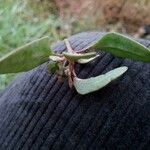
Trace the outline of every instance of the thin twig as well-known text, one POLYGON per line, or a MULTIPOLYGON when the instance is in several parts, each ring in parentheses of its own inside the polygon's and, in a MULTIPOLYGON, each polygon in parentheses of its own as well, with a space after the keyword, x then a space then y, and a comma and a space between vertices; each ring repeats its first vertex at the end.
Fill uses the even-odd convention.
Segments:
MULTIPOLYGON (((68 60, 69 64, 68 65, 68 69, 66 70, 66 74, 68 77, 69 82, 69 86, 72 87, 74 85, 73 78, 76 77, 75 68, 75 63, 68 60)), ((72 48, 68 40, 69 39, 65 39, 64 41, 66 45, 67 49, 68 52, 71 53, 76 53, 72 48)))
POLYGON ((70 44, 68 40, 69 39, 64 39, 64 41, 66 45, 67 49, 69 53, 75 53, 70 44))

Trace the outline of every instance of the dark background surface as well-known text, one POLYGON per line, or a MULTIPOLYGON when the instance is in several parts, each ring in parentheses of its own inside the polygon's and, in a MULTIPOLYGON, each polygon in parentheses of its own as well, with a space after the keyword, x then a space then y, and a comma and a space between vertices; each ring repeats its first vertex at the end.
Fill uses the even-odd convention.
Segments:
MULTIPOLYGON (((108 86, 96 92, 84 96, 78 95, 74 88, 69 89, 67 81, 63 83, 59 82, 55 76, 47 72, 47 63, 33 70, 21 75, 0 94, 0 150, 25 150, 29 149, 34 150, 46 150, 50 149, 55 150, 71 150, 75 149, 86 150, 98 150, 102 149, 117 150, 141 150, 150 149, 150 67, 149 63, 134 62, 130 60, 115 58, 109 54, 102 53, 99 58, 89 64, 77 66, 76 70, 78 75, 83 78, 99 75, 119 66, 128 66, 129 70, 120 78, 108 86)), ((84 33, 74 36, 69 39, 71 44, 74 49, 78 50, 96 40, 102 35, 98 32, 92 33, 84 33)), ((64 50, 65 46, 63 42, 54 47, 55 50, 64 50)), ((150 48, 150 42, 145 40, 141 40, 141 43, 150 48)))

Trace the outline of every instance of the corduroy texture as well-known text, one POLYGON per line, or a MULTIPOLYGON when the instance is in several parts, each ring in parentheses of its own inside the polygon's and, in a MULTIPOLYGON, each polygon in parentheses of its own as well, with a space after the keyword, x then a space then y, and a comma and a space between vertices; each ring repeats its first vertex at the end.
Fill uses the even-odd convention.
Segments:
MULTIPOLYGON (((47 65, 45 64, 33 70, 21 75, 9 86, 0 94, 0 150, 80 150, 141 150, 150 149, 150 63, 133 62, 131 60, 115 58, 109 54, 102 53, 95 61, 85 65, 78 65, 76 69, 79 76, 84 78, 101 74, 120 66, 128 66, 129 70, 120 78, 108 86, 96 92, 84 96, 78 95, 74 88, 70 89, 66 80, 64 83, 59 82, 55 76, 48 73, 47 70, 47 65)), ((70 43, 75 50, 80 50, 99 38, 102 33, 96 32, 78 34, 69 38, 70 43)), ((61 52, 66 49, 63 41, 53 46, 53 50, 61 52)), ((142 41, 140 42, 150 48, 150 41, 142 41)))

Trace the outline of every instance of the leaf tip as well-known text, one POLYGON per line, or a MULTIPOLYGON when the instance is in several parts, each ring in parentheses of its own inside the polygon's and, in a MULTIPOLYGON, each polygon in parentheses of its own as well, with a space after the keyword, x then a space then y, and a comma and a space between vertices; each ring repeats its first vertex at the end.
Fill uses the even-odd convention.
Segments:
POLYGON ((122 69, 122 73, 125 73, 128 69, 128 67, 126 66, 122 66, 124 67, 119 67, 122 69))

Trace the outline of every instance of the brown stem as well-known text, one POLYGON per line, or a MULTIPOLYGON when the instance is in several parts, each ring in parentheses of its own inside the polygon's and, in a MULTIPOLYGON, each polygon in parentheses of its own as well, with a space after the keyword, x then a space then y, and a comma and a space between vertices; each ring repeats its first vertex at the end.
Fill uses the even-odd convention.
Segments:
MULTIPOLYGON (((75 62, 74 61, 70 61, 68 60, 69 63, 68 68, 66 71, 66 74, 68 77, 69 82, 68 80, 69 84, 69 87, 72 87, 74 84, 74 78, 76 75, 75 70, 74 66, 75 68, 75 62)), ((76 53, 72 48, 68 40, 69 39, 65 39, 64 41, 66 45, 67 49, 68 52, 71 53, 76 53)))

